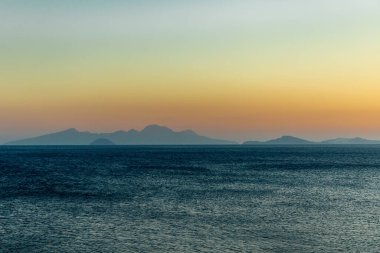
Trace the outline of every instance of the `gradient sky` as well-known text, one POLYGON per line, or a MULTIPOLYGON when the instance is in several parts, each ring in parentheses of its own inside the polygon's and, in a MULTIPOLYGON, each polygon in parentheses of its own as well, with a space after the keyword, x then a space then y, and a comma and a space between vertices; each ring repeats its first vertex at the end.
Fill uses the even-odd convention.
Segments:
POLYGON ((315 139, 343 136, 358 136, 380 139, 380 1, 376 0, 251 0, 191 0, 119 0, 0 0, 0 142, 12 139, 75 127, 79 129, 102 132, 133 128, 139 129, 150 123, 166 125, 177 130, 190 128, 202 134, 239 140, 271 138, 286 134, 315 139))

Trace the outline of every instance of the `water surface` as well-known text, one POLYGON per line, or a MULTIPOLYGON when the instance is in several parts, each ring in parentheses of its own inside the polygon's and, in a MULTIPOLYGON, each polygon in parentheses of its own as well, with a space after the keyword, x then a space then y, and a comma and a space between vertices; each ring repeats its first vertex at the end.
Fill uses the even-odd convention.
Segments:
POLYGON ((0 150, 0 252, 332 252, 380 252, 380 146, 310 146, 286 147, 264 146, 258 147, 222 146, 198 147, 194 146, 174 147, 3 147, 0 150))

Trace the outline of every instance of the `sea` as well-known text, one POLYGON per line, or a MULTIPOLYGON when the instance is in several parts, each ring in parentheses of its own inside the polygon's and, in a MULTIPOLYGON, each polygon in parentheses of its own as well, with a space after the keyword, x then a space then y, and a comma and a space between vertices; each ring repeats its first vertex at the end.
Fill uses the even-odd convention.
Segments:
POLYGON ((0 252, 212 252, 380 252, 380 146, 321 146, 235 146, 39 146, 32 147, 0 146, 0 252))

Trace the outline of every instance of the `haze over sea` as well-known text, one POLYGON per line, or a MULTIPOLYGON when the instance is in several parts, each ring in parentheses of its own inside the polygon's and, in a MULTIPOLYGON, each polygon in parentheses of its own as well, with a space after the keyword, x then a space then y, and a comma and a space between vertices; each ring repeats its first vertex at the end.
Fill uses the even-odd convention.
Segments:
POLYGON ((101 147, 93 146, 14 147, 0 146, 0 238, 1 252, 261 252, 380 252, 380 146, 329 146, 317 145, 313 146, 124 146, 101 147))

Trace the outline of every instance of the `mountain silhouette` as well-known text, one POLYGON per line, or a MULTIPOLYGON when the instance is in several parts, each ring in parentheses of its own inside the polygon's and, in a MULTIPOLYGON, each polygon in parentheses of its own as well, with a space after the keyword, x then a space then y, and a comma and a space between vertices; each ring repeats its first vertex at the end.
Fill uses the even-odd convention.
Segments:
POLYGON ((111 141, 107 139, 103 138, 98 138, 100 139, 97 139, 91 143, 90 144, 90 145, 99 146, 107 146, 114 145, 116 144, 111 141))
POLYGON ((249 141, 242 143, 245 145, 304 145, 315 144, 315 142, 310 141, 303 139, 291 136, 282 136, 282 137, 275 139, 270 140, 261 142, 259 141, 249 141))
POLYGON ((358 137, 354 137, 356 138, 339 138, 327 140, 320 142, 323 144, 348 144, 352 145, 359 144, 380 144, 380 141, 376 140, 370 140, 358 137))
POLYGON ((40 136, 6 143, 6 145, 89 145, 100 139, 105 139, 117 145, 215 145, 236 144, 238 143, 232 141, 215 139, 199 135, 192 130, 188 130, 176 132, 169 128, 157 125, 148 125, 143 130, 139 131, 133 129, 128 131, 119 131, 111 133, 101 133, 81 132, 73 128, 58 132, 40 136))
POLYGON ((270 140, 265 143, 270 144, 277 144, 275 145, 282 144, 293 144, 291 145, 298 144, 313 144, 313 142, 303 139, 291 136, 283 136, 281 137, 276 139, 270 140))
MULTIPOLYGON (((86 131, 79 131, 73 128, 58 132, 30 138, 5 143, 5 145, 222 145, 239 144, 233 141, 216 139, 200 135, 191 130, 175 131, 167 127, 153 124, 147 126, 140 131, 133 129, 126 131, 122 130, 110 133, 94 133, 86 131)), ((339 138, 326 140, 319 142, 315 142, 287 135, 279 138, 266 141, 247 141, 242 144, 245 145, 330 145, 359 145, 380 144, 379 140, 370 140, 358 137, 354 138, 339 138)))
POLYGON ((380 144, 380 141, 376 140, 370 140, 358 137, 354 138, 339 138, 327 140, 319 142, 315 142, 291 136, 283 136, 281 137, 276 139, 265 141, 247 141, 242 144, 245 145, 317 145, 315 144, 324 145, 363 145, 376 144, 380 144))

